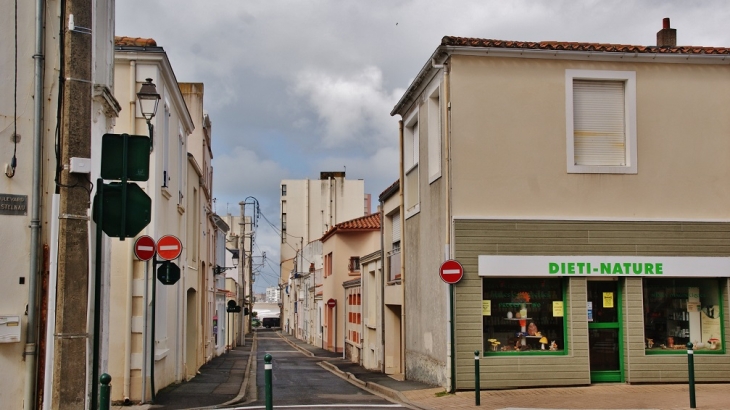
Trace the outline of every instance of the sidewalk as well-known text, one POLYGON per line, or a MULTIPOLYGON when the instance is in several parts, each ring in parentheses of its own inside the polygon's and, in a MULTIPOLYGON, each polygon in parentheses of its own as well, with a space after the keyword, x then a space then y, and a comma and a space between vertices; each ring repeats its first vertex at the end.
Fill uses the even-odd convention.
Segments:
MULTIPOLYGON (((446 393, 444 388, 413 381, 398 381, 382 373, 367 370, 358 365, 342 359, 342 355, 327 351, 280 332, 281 336, 291 345, 306 354, 323 359, 323 366, 356 384, 393 400, 417 409, 428 410, 485 409, 585 409, 646 409, 679 410, 690 409, 689 400, 689 388, 687 384, 651 384, 631 385, 622 383, 610 384, 598 384, 587 386, 504 390, 487 390, 480 392, 480 406, 476 406, 475 391, 462 391, 451 394, 446 393)), ((695 385, 696 410, 715 410, 730 409, 730 384, 699 384, 695 385)))
POLYGON ((245 346, 239 346, 228 352, 211 360, 200 368, 198 374, 190 380, 168 386, 158 392, 154 404, 145 404, 128 406, 118 405, 111 405, 113 410, 181 409, 192 409, 196 408, 227 405, 242 401, 247 387, 247 380, 246 376, 249 370, 251 353, 255 351, 253 334, 246 336, 245 346))

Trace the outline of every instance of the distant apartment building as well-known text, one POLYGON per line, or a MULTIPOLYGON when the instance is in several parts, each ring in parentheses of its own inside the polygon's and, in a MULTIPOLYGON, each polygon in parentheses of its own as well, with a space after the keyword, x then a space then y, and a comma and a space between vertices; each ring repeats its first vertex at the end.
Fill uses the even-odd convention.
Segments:
MULTIPOLYGON (((292 295, 290 281, 295 279, 295 274, 309 269, 301 257, 301 252, 305 245, 312 241, 320 239, 326 232, 339 223, 366 215, 370 213, 370 196, 364 194, 364 180, 347 180, 344 172, 321 172, 319 180, 282 180, 280 200, 281 240, 280 255, 281 269, 280 274, 284 289, 281 295, 282 313, 282 328, 289 333, 296 322, 298 313, 297 298, 292 295)), ((314 303, 321 304, 321 298, 314 303)))
POLYGON ((280 291, 279 287, 269 287, 267 288, 266 289, 266 295, 265 299, 267 303, 278 303, 280 300, 280 291))

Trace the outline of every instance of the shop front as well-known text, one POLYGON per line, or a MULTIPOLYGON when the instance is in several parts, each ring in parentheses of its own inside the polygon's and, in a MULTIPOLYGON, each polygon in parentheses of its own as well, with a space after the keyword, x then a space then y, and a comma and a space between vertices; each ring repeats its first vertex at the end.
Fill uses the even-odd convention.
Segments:
MULTIPOLYGON (((596 253, 572 256, 548 255, 509 255, 464 253, 459 261, 464 265, 467 281, 455 290, 456 389, 469 389, 470 371, 466 357, 475 350, 481 351, 480 376, 482 389, 576 385, 606 382, 649 383, 682 382, 688 381, 687 358, 688 343, 692 342, 695 358, 695 380, 699 382, 730 382, 730 360, 725 341, 726 328, 730 327, 727 313, 730 270, 730 256, 622 256, 594 246, 596 253), (476 318, 468 300, 461 295, 474 294, 478 283, 481 289, 479 345, 474 344, 476 334, 467 330, 466 318, 476 318)), ((677 246, 680 254, 690 253, 677 246)), ((494 249, 489 243, 483 248, 494 249)))

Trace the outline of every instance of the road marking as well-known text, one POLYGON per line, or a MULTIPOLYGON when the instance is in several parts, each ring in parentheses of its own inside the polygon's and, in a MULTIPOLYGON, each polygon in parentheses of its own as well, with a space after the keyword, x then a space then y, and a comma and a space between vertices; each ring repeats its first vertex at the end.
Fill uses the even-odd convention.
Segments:
POLYGON ((299 351, 297 350, 280 350, 276 351, 267 351, 264 353, 299 353, 299 351))

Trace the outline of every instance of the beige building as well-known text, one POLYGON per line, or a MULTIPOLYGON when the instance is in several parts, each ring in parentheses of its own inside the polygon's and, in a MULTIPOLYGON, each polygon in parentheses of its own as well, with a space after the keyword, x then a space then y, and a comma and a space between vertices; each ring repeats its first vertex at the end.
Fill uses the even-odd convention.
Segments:
MULTIPOLYGON (((3 80, 0 84, 0 147, 4 175, 0 176, 0 240, 7 256, 0 267, 0 388, 2 408, 31 409, 60 404, 77 408, 88 407, 91 389, 91 345, 86 338, 70 339, 69 334, 92 334, 94 303, 87 303, 89 292, 94 289, 95 245, 93 240, 94 224, 88 220, 89 199, 100 170, 101 137, 112 130, 121 108, 112 93, 114 87, 113 66, 114 1, 97 0, 79 8, 75 27, 60 27, 68 22, 59 2, 18 2, 15 13, 7 2, 0 16, 0 32, 4 38, 0 63, 3 80), (71 169, 71 157, 88 159, 79 163, 71 169), (60 388, 72 392, 59 401, 60 388), (65 74, 62 88, 58 82, 61 69, 65 74), (55 320, 59 311, 65 321, 60 323, 55 320), (94 27, 93 32, 84 32, 83 27, 94 27)), ((106 370, 107 339, 102 335, 98 370, 106 370)), ((109 327, 108 310, 104 305, 99 311, 102 329, 109 327)), ((107 261, 101 268, 102 283, 107 284, 109 271, 107 261)), ((108 253, 102 249, 105 261, 108 253)))
MULTIPOLYGON (((294 335, 296 327, 301 329, 303 322, 298 311, 299 294, 293 295, 293 287, 300 288, 299 281, 290 282, 301 277, 301 273, 307 272, 309 268, 300 256, 305 245, 320 239, 322 235, 338 223, 370 213, 369 195, 364 194, 364 180, 347 180, 344 172, 321 172, 319 180, 281 180, 280 208, 281 212, 280 283, 282 287, 281 296, 281 325, 284 330, 294 335)), ((317 309, 322 310, 321 302, 317 309)))
MULTIPOLYGON (((729 325, 728 280, 730 276, 730 161, 729 119, 724 110, 730 103, 728 48, 676 46, 676 33, 666 20, 654 46, 551 42, 516 42, 446 36, 391 113, 402 117, 404 217, 403 237, 406 328, 406 377, 459 389, 474 389, 473 353, 481 351, 481 389, 557 385, 585 385, 598 382, 687 382, 687 348, 693 343, 697 381, 729 381, 730 357, 723 337, 729 325), (463 279, 451 287, 438 277, 440 266, 447 259, 457 259, 463 267, 463 279)), ((458 277, 458 269, 450 269, 449 277, 458 277)))
POLYGON ((172 285, 162 285, 156 278, 157 266, 151 261, 137 261, 132 252, 133 239, 112 242, 110 307, 112 305, 110 322, 117 325, 109 328, 110 353, 108 373, 123 386, 112 390, 112 400, 148 401, 160 389, 172 383, 184 380, 190 369, 199 364, 198 351, 187 351, 186 327, 193 331, 198 330, 197 307, 188 310, 187 302, 196 303, 197 296, 203 293, 197 273, 188 268, 187 215, 188 137, 193 131, 194 123, 164 49, 148 39, 118 38, 116 39, 115 66, 115 95, 124 109, 116 123, 115 132, 137 135, 149 135, 148 127, 136 104, 136 93, 146 79, 151 79, 161 97, 156 115, 152 120, 153 134, 148 181, 138 183, 152 200, 151 223, 140 233, 150 236, 156 241, 165 235, 173 235, 182 241, 181 256, 173 261, 179 266, 181 279, 172 285), (197 317, 188 319, 185 315, 194 311, 197 317))
POLYGON ((348 330, 355 331, 361 333, 352 326, 348 327, 348 323, 353 323, 352 313, 359 315, 355 320, 355 324, 361 324, 361 316, 360 307, 362 298, 359 285, 343 290, 343 283, 360 278, 360 257, 376 251, 380 246, 380 214, 376 213, 336 224, 322 237, 323 269, 322 299, 324 303, 323 312, 323 338, 322 345, 325 349, 336 352, 341 352, 347 348, 356 350, 361 348, 360 340, 354 341, 348 338, 348 330))

